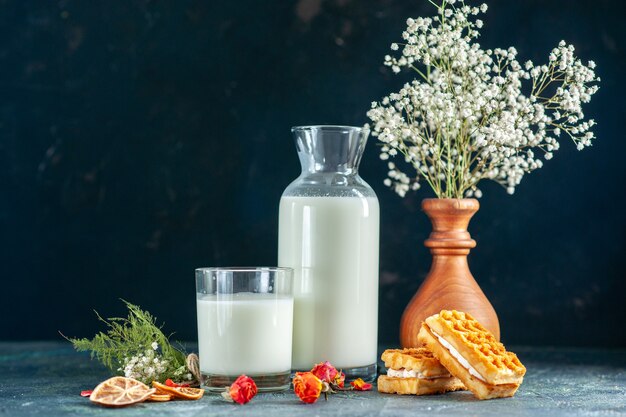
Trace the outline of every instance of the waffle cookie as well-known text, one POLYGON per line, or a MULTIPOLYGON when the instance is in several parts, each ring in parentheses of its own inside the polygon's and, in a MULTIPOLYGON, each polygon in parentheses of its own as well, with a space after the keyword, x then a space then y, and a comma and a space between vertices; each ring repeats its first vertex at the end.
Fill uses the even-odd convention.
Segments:
POLYGON ((441 393, 465 389, 461 381, 451 375, 432 354, 428 349, 423 348, 397 349, 388 349, 381 355, 389 374, 379 376, 377 385, 379 392, 406 395, 424 395, 441 393))
POLYGON ((526 370, 515 354, 507 351, 501 343, 496 340, 492 334, 470 315, 462 312, 442 310, 439 314, 433 315, 425 320, 418 335, 418 341, 426 345, 433 355, 479 399, 487 399, 513 396, 519 387, 523 380, 526 370))

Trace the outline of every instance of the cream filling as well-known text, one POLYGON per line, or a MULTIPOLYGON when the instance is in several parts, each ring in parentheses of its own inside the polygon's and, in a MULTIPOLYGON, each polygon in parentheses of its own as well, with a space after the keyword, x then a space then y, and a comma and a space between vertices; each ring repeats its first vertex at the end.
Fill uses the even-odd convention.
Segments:
POLYGON ((446 378, 451 376, 448 374, 432 376, 425 376, 423 373, 412 370, 403 369, 399 370, 391 369, 387 369, 387 376, 391 377, 400 378, 410 378, 429 379, 446 378))
POLYGON ((388 369, 386 374, 390 377, 401 378, 418 378, 419 373, 413 370, 401 369, 402 370, 388 369))
POLYGON ((442 337, 431 329, 430 330, 432 333, 438 340, 462 366, 473 376, 486 383, 486 381, 480 373, 473 367, 471 365, 455 348, 442 337))

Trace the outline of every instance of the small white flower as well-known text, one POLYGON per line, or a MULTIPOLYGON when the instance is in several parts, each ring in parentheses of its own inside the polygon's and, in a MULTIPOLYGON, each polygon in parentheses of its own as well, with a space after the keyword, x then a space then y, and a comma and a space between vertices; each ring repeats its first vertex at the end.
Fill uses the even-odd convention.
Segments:
POLYGON ((158 350, 158 346, 159 347, 157 342, 155 341, 153 342, 152 342, 151 346, 154 351, 158 350))

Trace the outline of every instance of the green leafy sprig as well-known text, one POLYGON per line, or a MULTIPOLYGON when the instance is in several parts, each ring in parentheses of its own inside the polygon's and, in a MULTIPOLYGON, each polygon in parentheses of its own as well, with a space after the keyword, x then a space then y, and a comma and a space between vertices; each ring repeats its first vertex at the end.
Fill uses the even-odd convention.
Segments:
POLYGON ((95 310, 96 317, 108 327, 107 332, 99 332, 93 339, 83 338, 69 338, 63 335, 67 340, 71 342, 77 351, 90 351, 91 359, 95 358, 114 373, 132 377, 146 383, 154 380, 162 382, 169 378, 176 381, 191 380, 191 376, 186 365, 184 352, 172 346, 168 338, 156 324, 156 319, 148 312, 143 310, 138 306, 123 300, 128 310, 128 318, 122 318, 116 317, 105 319, 95 310))

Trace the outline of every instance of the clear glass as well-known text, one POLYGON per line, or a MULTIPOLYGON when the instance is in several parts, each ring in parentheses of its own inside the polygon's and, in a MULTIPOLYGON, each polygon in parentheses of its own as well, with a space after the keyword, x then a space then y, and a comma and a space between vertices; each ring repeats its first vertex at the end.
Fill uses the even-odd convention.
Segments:
POLYGON ((196 268, 197 316, 199 356, 203 387, 214 392, 222 391, 240 375, 245 374, 253 378, 260 392, 289 389, 292 349, 293 309, 293 270, 289 268, 258 267, 254 268, 196 268))
POLYGON ((374 191, 358 174, 358 168, 369 132, 359 127, 341 126, 301 126, 292 129, 302 168, 300 176, 287 187, 281 198, 279 216, 278 265, 294 269, 294 338, 292 366, 294 370, 310 370, 314 364, 327 360, 345 372, 349 378, 358 377, 371 381, 376 377, 378 309, 379 204, 374 191))

